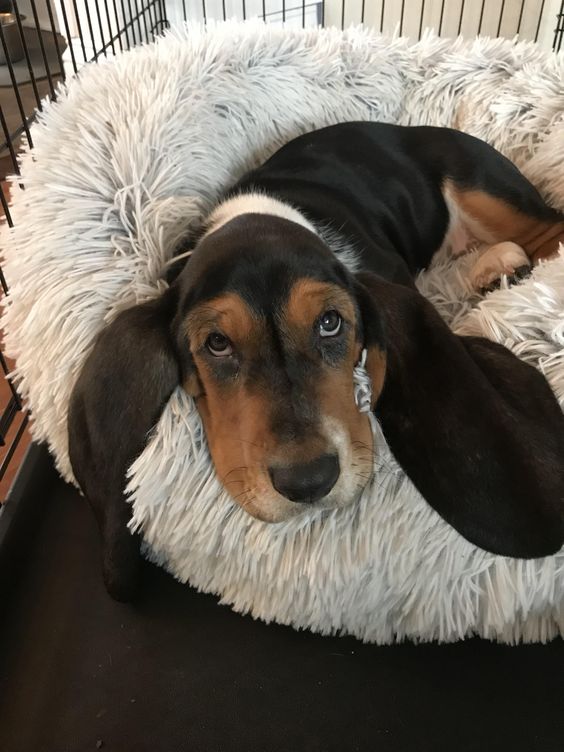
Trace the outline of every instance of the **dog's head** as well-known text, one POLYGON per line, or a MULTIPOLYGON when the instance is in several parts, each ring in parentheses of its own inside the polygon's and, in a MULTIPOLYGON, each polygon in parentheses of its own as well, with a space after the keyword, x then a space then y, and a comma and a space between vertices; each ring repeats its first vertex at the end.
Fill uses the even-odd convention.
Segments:
POLYGON ((281 217, 257 213, 238 216, 205 233, 178 280, 178 309, 172 325, 182 373, 181 378, 185 390, 196 399, 217 473, 232 498, 252 515, 267 521, 281 521, 314 506, 326 508, 350 503, 364 487, 372 472, 372 435, 368 417, 355 404, 353 371, 363 348, 367 349, 366 367, 372 379, 374 401, 381 390, 386 372, 382 324, 375 308, 363 295, 359 284, 311 228, 281 217))
POLYGON ((307 508, 343 505, 354 500, 371 475, 373 450, 369 419, 355 405, 353 370, 364 347, 373 388, 373 406, 393 454, 428 502, 466 538, 485 549, 511 556, 542 556, 558 550, 564 539, 564 417, 543 375, 501 347, 483 339, 454 336, 431 305, 414 290, 365 274, 351 275, 310 227, 281 217, 249 214, 209 227, 180 276, 160 298, 122 312, 99 336, 76 382, 69 408, 69 453, 75 476, 98 516, 104 539, 104 564, 107 589, 122 598, 129 590, 133 557, 125 523, 130 515, 122 499, 128 467, 142 450, 172 391, 180 384, 196 399, 218 475, 233 499, 254 516, 267 521, 282 521, 307 508))

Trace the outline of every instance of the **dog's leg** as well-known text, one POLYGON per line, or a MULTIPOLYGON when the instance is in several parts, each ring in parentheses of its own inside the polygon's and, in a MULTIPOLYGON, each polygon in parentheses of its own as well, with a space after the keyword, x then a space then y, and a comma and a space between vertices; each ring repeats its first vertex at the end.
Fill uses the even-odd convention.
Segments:
POLYGON ((516 282, 529 274, 530 268, 530 260, 522 247, 511 241, 505 241, 491 246, 479 258, 473 267, 470 274, 470 279, 473 289, 480 291, 486 291, 495 288, 502 276, 507 275, 509 282, 516 282))
POLYGON ((448 186, 449 200, 455 202, 458 214, 471 234, 481 241, 492 245, 487 252, 479 258, 471 274, 472 283, 477 291, 493 286, 504 274, 517 279, 523 277, 526 267, 557 255, 560 242, 564 244, 564 216, 547 206, 528 181, 521 175, 525 197, 520 206, 498 197, 503 191, 496 185, 491 192, 482 189, 476 190, 459 187, 452 183, 448 186))

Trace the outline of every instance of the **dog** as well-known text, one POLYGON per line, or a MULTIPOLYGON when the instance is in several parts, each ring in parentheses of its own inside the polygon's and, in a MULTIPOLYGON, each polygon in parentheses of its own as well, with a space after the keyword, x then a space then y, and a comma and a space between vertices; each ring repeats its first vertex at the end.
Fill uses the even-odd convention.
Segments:
POLYGON ((210 214, 187 262, 161 297, 123 311, 100 333, 79 375, 71 397, 68 422, 69 452, 75 477, 97 516, 103 540, 103 569, 106 588, 118 600, 133 598, 139 577, 139 538, 128 531, 130 508, 124 497, 127 468, 141 452, 172 391, 180 384, 197 404, 217 474, 235 502, 256 518, 275 523, 313 509, 329 509, 354 502, 372 477, 373 443, 369 418, 355 404, 353 371, 363 357, 373 385, 370 404, 395 458, 429 504, 456 530, 475 545, 501 555, 528 558, 554 554, 564 543, 564 416, 544 376, 504 348, 483 338, 455 336, 414 286, 414 277, 445 246, 458 255, 473 238, 490 245, 470 273, 475 289, 491 288, 504 275, 517 279, 533 264, 554 254, 564 237, 564 216, 548 206, 516 167, 488 144, 451 129, 357 122, 331 126, 296 138, 226 191, 210 214))

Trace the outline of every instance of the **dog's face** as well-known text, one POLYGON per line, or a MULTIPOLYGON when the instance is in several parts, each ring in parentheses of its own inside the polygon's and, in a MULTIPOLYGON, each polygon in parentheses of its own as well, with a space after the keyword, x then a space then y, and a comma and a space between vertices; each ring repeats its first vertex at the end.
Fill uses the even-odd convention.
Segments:
MULTIPOLYGON (((309 230, 279 217, 254 214, 233 219, 201 240, 180 278, 181 302, 175 322, 178 349, 182 364, 184 389, 195 398, 218 476, 231 497, 251 515, 269 522, 283 521, 311 507, 326 508, 352 503, 366 484, 372 473, 372 433, 367 415, 359 412, 354 400, 353 370, 366 340, 366 328, 352 278, 322 241, 309 230)), ((377 398, 385 376, 385 357, 378 341, 369 346, 368 367, 373 383, 373 400, 377 398)))

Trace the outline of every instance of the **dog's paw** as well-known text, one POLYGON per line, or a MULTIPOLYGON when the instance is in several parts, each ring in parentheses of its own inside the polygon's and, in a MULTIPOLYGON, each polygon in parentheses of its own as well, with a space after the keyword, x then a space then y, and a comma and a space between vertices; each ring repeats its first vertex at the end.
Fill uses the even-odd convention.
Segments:
MULTIPOLYGON (((531 275, 532 267, 524 264, 523 266, 519 267, 511 274, 507 274, 507 281, 510 286, 519 283, 531 275)), ((480 294, 484 295, 499 289, 501 285, 501 276, 491 282, 487 287, 479 289, 480 294)))
POLYGON ((523 249, 518 245, 512 242, 503 242, 492 246, 483 254, 479 258, 470 273, 470 279, 473 289, 482 294, 499 288, 502 277, 506 274, 509 284, 516 284, 530 274, 531 265, 528 257, 523 249))

